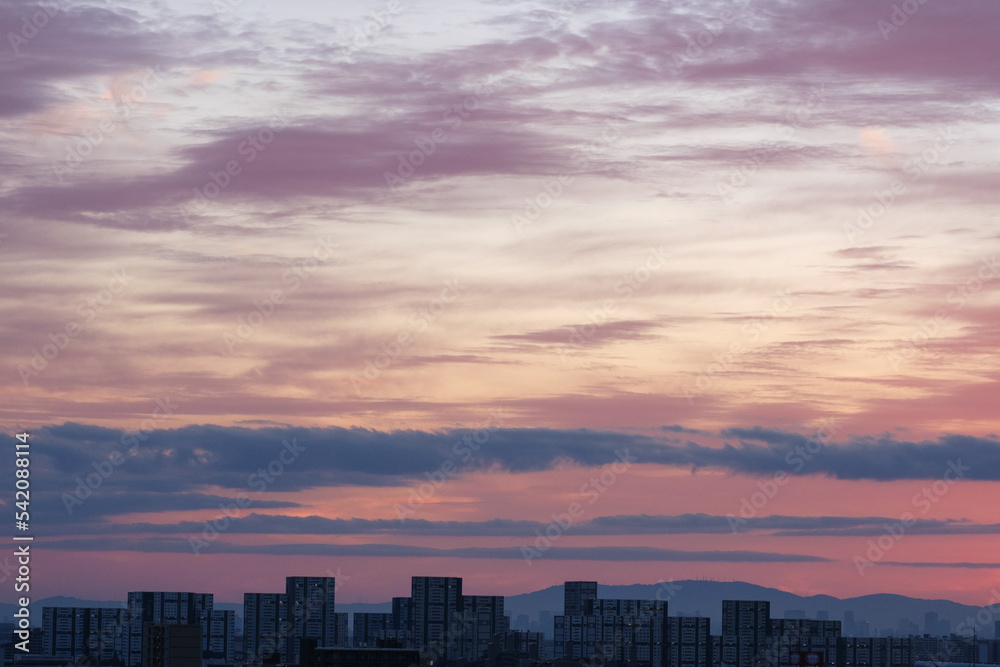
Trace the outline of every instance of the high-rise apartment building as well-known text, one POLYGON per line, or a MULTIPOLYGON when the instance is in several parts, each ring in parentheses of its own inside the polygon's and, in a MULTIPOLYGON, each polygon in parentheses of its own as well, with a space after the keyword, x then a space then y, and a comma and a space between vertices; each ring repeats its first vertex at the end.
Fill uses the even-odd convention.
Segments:
POLYGON ((397 639, 393 630, 393 613, 355 612, 353 616, 353 647, 358 648, 373 648, 377 646, 377 642, 388 639, 397 639))
POLYGON ((853 611, 848 610, 844 612, 844 618, 842 627, 844 636, 856 636, 857 632, 856 631, 855 620, 853 611))
POLYGON ((462 651, 463 620, 460 615, 463 610, 462 579, 457 577, 433 577, 415 576, 411 578, 412 647, 422 650, 431 651, 444 660, 452 659, 462 651))
POLYGON ((119 608, 45 607, 43 611, 43 650, 46 655, 58 657, 72 663, 85 659, 89 664, 100 665, 124 659, 126 644, 126 610, 119 608))
POLYGON ((273 654, 281 656, 285 655, 285 632, 287 596, 283 593, 244 593, 243 643, 244 661, 249 664, 260 664, 266 656, 273 654))
POLYGON ((480 661, 485 657, 489 644, 495 639, 500 642, 508 630, 508 620, 504 613, 504 596, 481 596, 469 595, 463 597, 463 636, 462 657, 469 661, 480 661))
POLYGON ((202 648, 203 638, 202 626, 198 624, 145 624, 143 628, 142 647, 142 667, 203 667, 204 661, 202 648))
POLYGON ((803 659, 822 660, 823 667, 835 667, 839 656, 838 642, 841 637, 841 622, 828 620, 796 619, 771 619, 771 635, 769 639, 770 645, 766 655, 766 664, 776 667, 810 667, 798 664, 803 659))
POLYGON ((392 627, 395 633, 395 637, 404 647, 411 648, 415 648, 413 634, 412 607, 412 600, 408 597, 392 597, 392 627))
MULTIPOLYGON (((298 664, 302 639, 307 638, 315 639, 319 647, 333 647, 337 645, 338 619, 335 613, 335 593, 336 583, 334 577, 286 577, 286 591, 285 620, 286 640, 284 658, 285 664, 298 664)), ((346 619, 343 623, 346 636, 346 619)))
POLYGON ((585 581, 566 581, 564 584, 564 605, 563 616, 582 616, 588 614, 586 606, 588 601, 596 600, 598 596, 598 586, 597 582, 585 581))
POLYGON ((831 637, 836 638, 842 636, 841 621, 802 619, 771 619, 771 636, 831 637))
POLYGON ((167 626, 176 625, 201 625, 202 648, 203 658, 208 651, 208 639, 210 635, 210 621, 214 605, 213 595, 187 592, 129 592, 125 626, 127 633, 125 639, 125 667, 137 667, 142 663, 143 627, 147 625, 167 626))
POLYGON ((668 618, 664 612, 639 615, 614 615, 594 616, 597 620, 597 628, 594 654, 602 654, 606 661, 615 661, 655 667, 664 667, 669 656, 668 635, 668 618))
POLYGON ((712 661, 712 641, 710 619, 703 617, 669 617, 668 622, 668 655, 667 666, 672 667, 711 667, 712 661))
POLYGON ((234 644, 236 635, 235 626, 235 611, 227 610, 213 609, 210 615, 208 626, 208 634, 204 659, 209 664, 216 664, 231 665, 234 661, 234 644))
POLYGON ((607 661, 619 661, 663 667, 668 657, 667 627, 667 602, 655 600, 597 599, 597 582, 564 582, 564 609, 576 612, 556 616, 554 623, 554 657, 558 660, 585 660, 599 654, 607 661))
POLYGON ((349 614, 346 612, 334 612, 335 622, 335 631, 333 647, 338 648, 350 648, 349 643, 349 636, 348 632, 349 620, 349 614))
POLYGON ((908 638, 881 637, 877 638, 860 638, 848 637, 840 639, 838 659, 836 663, 837 667, 913 667, 915 659, 912 640, 908 638))
POLYGON ((576 661, 589 659, 595 654, 598 635, 598 617, 593 615, 578 615, 560 615, 554 617, 553 651, 555 660, 571 660, 576 661))
POLYGON ((658 615, 667 616, 667 601, 655 600, 605 599, 585 600, 584 609, 584 615, 613 616, 639 616, 658 615))
POLYGON ((735 667, 753 667, 766 662, 764 654, 768 647, 768 639, 771 635, 770 603, 766 601, 736 600, 724 600, 722 612, 722 631, 724 650, 726 643, 725 637, 734 637, 736 642, 735 663, 735 667))
POLYGON ((543 648, 544 642, 543 633, 520 630, 515 630, 506 632, 502 640, 494 644, 491 649, 492 653, 488 653, 487 663, 496 664, 499 653, 504 652, 519 658, 525 658, 529 660, 536 661, 543 659, 543 648))
POLYGON ((939 636, 939 624, 937 612, 926 612, 924 616, 924 628, 923 632, 933 637, 939 636))

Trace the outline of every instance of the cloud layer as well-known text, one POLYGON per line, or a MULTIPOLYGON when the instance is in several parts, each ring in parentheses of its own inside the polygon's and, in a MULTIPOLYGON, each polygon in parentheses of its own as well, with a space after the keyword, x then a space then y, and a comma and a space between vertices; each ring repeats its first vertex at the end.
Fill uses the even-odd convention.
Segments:
POLYGON ((366 559, 401 554, 388 577, 403 576, 408 555, 440 568, 495 559, 497 577, 524 587, 549 585, 548 576, 592 577, 598 560, 629 560, 636 577, 656 578, 664 562, 685 576, 732 578, 744 570, 772 585, 909 592, 911 586, 971 598, 990 570, 994 521, 983 501, 999 480, 1000 324, 1000 220, 996 207, 1000 5, 989 0, 915 3, 787 0, 465 3, 461 12, 441 0, 407 4, 380 24, 361 5, 241 2, 225 11, 203 4, 0 2, 0 284, 0 431, 33 433, 32 487, 39 532, 54 540, 52 586, 86 587, 73 568, 116 568, 112 581, 137 579, 136 549, 168 577, 190 570, 225 582, 223 565, 188 567, 185 535, 247 500, 212 546, 252 574, 283 554, 304 569, 337 558, 361 571, 366 559), (583 513, 551 552, 559 568, 538 562, 525 574, 517 550, 577 502, 583 513), (908 512, 918 518, 877 568, 860 577, 850 563, 908 512), (913 578, 914 567, 947 567, 948 585, 913 578))

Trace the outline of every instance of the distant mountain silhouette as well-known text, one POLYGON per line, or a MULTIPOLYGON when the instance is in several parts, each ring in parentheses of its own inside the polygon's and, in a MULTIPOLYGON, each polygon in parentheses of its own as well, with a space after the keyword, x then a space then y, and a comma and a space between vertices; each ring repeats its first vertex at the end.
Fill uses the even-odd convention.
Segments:
MULTIPOLYGON (((880 632, 897 629, 901 618, 917 623, 922 633, 925 612, 935 612, 940 620, 950 620, 952 631, 970 615, 974 616, 981 608, 945 600, 927 600, 892 594, 878 594, 842 599, 826 595, 802 596, 745 582, 731 581, 684 580, 658 585, 639 584, 614 586, 599 585, 598 594, 601 598, 650 599, 667 599, 669 615, 697 615, 710 617, 713 634, 720 633, 722 599, 770 600, 772 618, 784 618, 786 611, 795 610, 804 611, 807 618, 816 618, 819 611, 827 611, 830 620, 844 620, 844 611, 853 611, 856 624, 866 621, 880 632)), ((506 597, 504 611, 514 619, 520 614, 527 614, 534 622, 540 610, 550 611, 553 615, 562 614, 563 590, 561 584, 531 593, 506 597)), ((992 638, 993 628, 980 628, 980 637, 992 638)), ((989 597, 984 597, 983 604, 989 603, 989 597)), ((551 635, 551 628, 544 629, 551 635)))

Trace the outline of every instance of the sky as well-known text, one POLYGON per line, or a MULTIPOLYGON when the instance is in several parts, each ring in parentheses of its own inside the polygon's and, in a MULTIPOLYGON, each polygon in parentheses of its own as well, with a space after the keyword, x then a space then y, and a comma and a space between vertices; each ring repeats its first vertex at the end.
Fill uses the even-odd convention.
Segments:
MULTIPOLYGON (((747 581, 796 593, 845 597, 884 592, 986 605, 1000 580, 994 496, 1000 492, 998 190, 1000 171, 1000 4, 990 0, 700 0, 358 1, 0 2, 0 417, 8 492, 0 496, 5 516, 14 511, 13 435, 30 432, 32 595, 115 600, 134 590, 189 590, 234 603, 246 592, 283 591, 284 576, 337 576, 340 602, 379 602, 408 593, 410 575, 462 575, 466 593, 512 595, 580 579, 620 585, 700 578, 747 581)), ((3 562, 0 600, 15 600, 8 562, 3 562)))

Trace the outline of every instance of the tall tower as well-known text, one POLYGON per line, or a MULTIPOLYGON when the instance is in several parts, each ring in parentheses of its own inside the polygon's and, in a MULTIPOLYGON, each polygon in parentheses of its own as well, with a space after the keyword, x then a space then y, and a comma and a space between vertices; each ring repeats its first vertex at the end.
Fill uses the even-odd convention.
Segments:
POLYGON ((126 667, 136 667, 142 663, 143 628, 147 625, 165 626, 178 625, 201 625, 202 653, 208 652, 208 638, 210 634, 210 621, 214 605, 214 594, 199 594, 187 592, 129 592, 127 614, 126 667))
POLYGON ((585 581, 566 581, 564 584, 564 616, 582 616, 588 614, 586 602, 597 599, 597 582, 585 581))
POLYGON ((394 638, 398 639, 405 648, 414 648, 412 613, 412 600, 408 597, 392 597, 392 628, 394 632, 394 638))
POLYGON ((724 600, 722 615, 722 637, 735 637, 737 646, 737 667, 754 667, 766 651, 767 639, 771 635, 770 603, 766 601, 738 600, 724 600))
POLYGON ((597 582, 585 581, 564 581, 564 607, 563 614, 553 618, 554 655, 556 659, 567 660, 588 659, 593 655, 598 635, 597 621, 593 608, 597 598, 597 582))
POLYGON ((337 642, 337 619, 335 615, 335 577, 286 577, 286 621, 285 626, 287 635, 284 660, 286 664, 298 664, 302 640, 306 638, 315 639, 319 647, 334 647, 337 642))
POLYGON ((413 633, 413 644, 415 648, 435 653, 440 659, 446 660, 461 653, 461 643, 463 639, 463 628, 461 614, 464 610, 462 590, 462 579, 458 577, 433 577, 413 576, 411 580, 411 614, 413 633))
POLYGON ((673 667, 709 667, 712 663, 712 645, 710 619, 702 617, 668 617, 669 650, 669 658, 667 662, 673 667))
POLYGON ((104 608, 43 607, 43 647, 46 655, 62 658, 73 664, 86 658, 89 664, 105 664, 124 659, 126 646, 124 642, 127 632, 127 614, 125 609, 104 608))
POLYGON ((245 661, 249 664, 259 664, 267 654, 285 655, 285 629, 287 596, 283 593, 244 593, 244 647, 245 661))
POLYGON ((925 612, 924 629, 924 633, 929 635, 932 637, 936 637, 940 635, 939 628, 938 616, 936 612, 925 612))
POLYGON ((507 625, 508 619, 504 612, 504 596, 485 596, 465 595, 463 600, 464 616, 464 630, 463 659, 472 662, 478 662, 484 660, 488 647, 496 635, 504 636, 509 629, 507 625))

